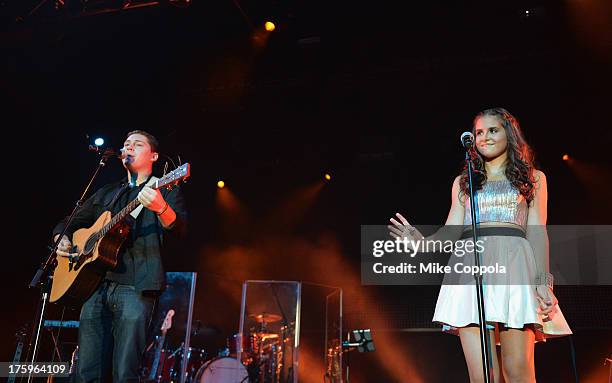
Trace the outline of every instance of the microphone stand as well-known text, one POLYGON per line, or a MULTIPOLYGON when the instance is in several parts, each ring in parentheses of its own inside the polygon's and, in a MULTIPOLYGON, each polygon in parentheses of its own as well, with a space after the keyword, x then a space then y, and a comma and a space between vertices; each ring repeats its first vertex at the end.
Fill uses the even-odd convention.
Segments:
POLYGON ((481 266, 480 257, 480 253, 477 249, 476 243, 478 238, 476 219, 475 191, 473 187, 474 181, 474 176, 473 163, 470 154, 470 146, 464 145, 466 148, 466 154, 465 156, 468 168, 468 178, 471 212, 472 228, 474 248, 474 262, 478 271, 475 275, 476 283, 479 320, 479 327, 483 375, 486 383, 493 383, 491 352, 491 348, 490 341, 486 327, 485 309, 484 302, 484 295, 482 275, 479 271, 481 266))
MULTIPOLYGON (((46 307, 51 285, 53 270, 57 264, 56 257, 56 252, 61 241, 74 217, 83 204, 85 197, 99 172, 106 164, 108 158, 117 155, 111 150, 106 150, 101 155, 99 163, 84 189, 67 220, 61 233, 57 238, 45 262, 41 263, 32 280, 29 285, 29 288, 40 286, 41 290, 41 294, 34 320, 34 325, 28 346, 27 361, 33 363, 36 361, 40 343, 40 339, 46 307)), ((29 383, 32 378, 31 374, 28 378, 29 383)), ((70 261, 73 261, 71 257, 70 261)))

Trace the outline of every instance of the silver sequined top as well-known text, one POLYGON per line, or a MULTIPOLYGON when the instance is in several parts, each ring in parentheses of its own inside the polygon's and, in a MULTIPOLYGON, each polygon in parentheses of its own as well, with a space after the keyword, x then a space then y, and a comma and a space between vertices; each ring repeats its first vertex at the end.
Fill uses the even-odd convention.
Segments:
MULTIPOLYGON (((478 223, 489 222, 498 222, 513 223, 526 228, 527 220, 528 207, 525 197, 506 179, 502 180, 488 181, 484 184, 482 189, 477 191, 476 198, 476 212, 478 223)), ((465 204, 466 208, 465 210, 464 225, 471 225, 471 207, 468 195, 465 204)))

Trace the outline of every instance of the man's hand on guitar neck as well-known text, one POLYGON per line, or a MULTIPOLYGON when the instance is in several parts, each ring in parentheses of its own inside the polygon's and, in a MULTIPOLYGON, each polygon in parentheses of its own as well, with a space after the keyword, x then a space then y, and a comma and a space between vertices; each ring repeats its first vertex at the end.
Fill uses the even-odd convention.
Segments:
POLYGON ((168 202, 164 199, 159 190, 150 188, 149 186, 145 186, 139 193, 137 198, 144 207, 154 212, 158 217, 163 226, 166 228, 170 227, 176 219, 176 214, 173 209, 169 206, 168 202))

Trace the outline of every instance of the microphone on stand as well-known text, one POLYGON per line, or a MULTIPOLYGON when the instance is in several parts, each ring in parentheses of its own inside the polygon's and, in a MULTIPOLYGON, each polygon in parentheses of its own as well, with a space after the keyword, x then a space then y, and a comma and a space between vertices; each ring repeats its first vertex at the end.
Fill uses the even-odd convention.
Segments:
POLYGON ((474 139, 474 135, 471 132, 467 131, 463 133, 462 132, 460 139, 462 145, 466 151, 470 156, 472 158, 476 157, 476 151, 474 139))
POLYGON ((89 145, 89 151, 91 151, 106 157, 115 157, 120 159, 124 159, 125 155, 124 154, 124 150, 122 149, 118 151, 115 150, 111 148, 103 148, 99 146, 93 145, 89 145))
POLYGON ((463 133, 462 134, 460 138, 462 146, 467 149, 473 149, 474 143, 474 136, 471 132, 467 131, 463 133))

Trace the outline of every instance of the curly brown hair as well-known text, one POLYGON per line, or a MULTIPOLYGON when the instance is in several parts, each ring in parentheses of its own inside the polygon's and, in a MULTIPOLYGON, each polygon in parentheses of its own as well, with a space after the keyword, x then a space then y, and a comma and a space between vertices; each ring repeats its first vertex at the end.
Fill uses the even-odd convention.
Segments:
MULTIPOLYGON (((493 116, 498 118, 505 131, 507 138, 507 159, 505 171, 506 177, 517 190, 524 196, 529 204, 533 199, 535 191, 535 176, 534 155, 532 149, 525 140, 518 121, 510 112, 503 108, 491 108, 478 113, 473 120, 472 134, 475 130, 476 122, 481 118, 485 116, 493 116)), ((474 170, 476 187, 475 190, 480 190, 486 182, 487 176, 482 155, 476 149, 470 154, 474 164, 474 170)), ((469 195, 469 190, 467 164, 465 164, 461 174, 460 184, 463 195, 469 195)))

